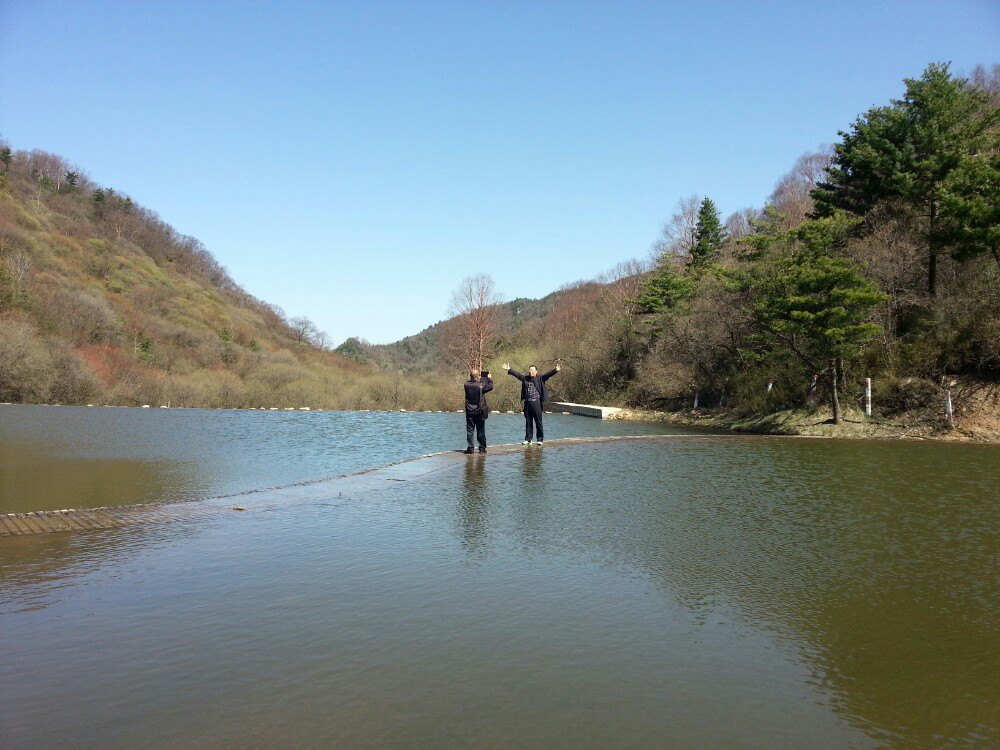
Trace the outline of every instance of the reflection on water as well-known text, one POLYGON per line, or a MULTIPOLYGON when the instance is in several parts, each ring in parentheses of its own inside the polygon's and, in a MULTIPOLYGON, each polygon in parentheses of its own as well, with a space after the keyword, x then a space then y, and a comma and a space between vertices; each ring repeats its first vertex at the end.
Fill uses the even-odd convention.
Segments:
POLYGON ((720 440, 535 447, 509 456, 471 457, 455 467, 358 496, 192 524, 21 539, 0 549, 1 747, 97 746, 108 747, 382 746, 927 748, 996 746, 998 739, 997 529, 998 450, 988 446, 720 440))
MULTIPOLYGON (((276 412, 208 410, 1 406, 0 411, 0 513, 198 499, 329 477, 448 449, 464 441, 464 418, 462 414, 326 412, 276 412)), ((553 438, 629 434, 684 433, 683 429, 559 415, 546 416, 553 438)), ((523 420, 519 415, 493 414, 488 423, 491 444, 516 442, 523 433, 523 420)))
POLYGON ((458 504, 460 520, 460 527, 464 546, 472 554, 483 548, 487 540, 490 507, 490 501, 486 496, 486 456, 479 454, 468 459, 465 465, 462 492, 458 504))
POLYGON ((3 442, 0 463, 0 513, 71 508, 101 507, 111 504, 154 502, 173 497, 192 497, 200 485, 195 473, 199 468, 198 464, 156 460, 110 458, 66 457, 31 445, 3 442))

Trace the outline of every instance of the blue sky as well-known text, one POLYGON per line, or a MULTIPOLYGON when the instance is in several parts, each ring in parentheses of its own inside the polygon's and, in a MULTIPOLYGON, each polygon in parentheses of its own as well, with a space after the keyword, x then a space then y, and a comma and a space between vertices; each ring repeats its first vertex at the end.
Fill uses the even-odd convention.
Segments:
POLYGON ((917 76, 930 61, 951 61, 958 72, 1000 60, 1000 4, 993 2, 455 2, 69 2, 0 0, 0 132, 15 148, 51 150, 82 166, 94 180, 131 195, 180 230, 201 239, 245 289, 295 315, 309 315, 338 342, 352 334, 387 343, 444 318, 450 294, 465 276, 488 272, 506 298, 541 296, 568 282, 589 278, 630 257, 644 257, 681 196, 710 195, 724 213, 761 203, 797 156, 835 138, 859 113, 902 93, 902 77, 917 76))

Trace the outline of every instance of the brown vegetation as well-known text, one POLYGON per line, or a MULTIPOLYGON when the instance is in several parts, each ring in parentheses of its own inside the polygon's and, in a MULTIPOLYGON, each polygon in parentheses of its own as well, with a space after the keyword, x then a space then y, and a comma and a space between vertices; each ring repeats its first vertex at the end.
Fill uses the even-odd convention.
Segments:
POLYGON ((213 407, 297 407, 358 409, 443 408, 454 401, 437 380, 418 377, 405 380, 330 351, 325 337, 308 318, 286 319, 282 311, 244 292, 196 239, 181 235, 151 212, 115 190, 94 185, 80 169, 49 153, 14 151, 0 176, 0 402, 150 405, 213 407))

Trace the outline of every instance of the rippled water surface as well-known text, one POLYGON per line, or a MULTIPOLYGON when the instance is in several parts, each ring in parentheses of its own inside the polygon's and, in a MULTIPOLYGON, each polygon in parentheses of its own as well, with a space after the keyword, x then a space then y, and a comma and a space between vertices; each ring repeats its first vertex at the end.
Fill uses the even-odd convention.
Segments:
MULTIPOLYGON (((464 415, 450 413, 312 412, 16 406, 0 406, 0 513, 198 499, 334 476, 421 455, 465 446, 464 415)), ((548 438, 626 434, 677 433, 683 429, 553 414, 545 417, 548 438)), ((493 413, 486 426, 490 444, 518 442, 523 438, 523 416, 493 413)))
POLYGON ((682 437, 668 441, 586 444, 466 458, 413 481, 384 483, 362 493, 342 490, 289 507, 134 528, 0 540, 0 748, 359 747, 984 748, 998 745, 997 498, 999 450, 988 446, 682 437))

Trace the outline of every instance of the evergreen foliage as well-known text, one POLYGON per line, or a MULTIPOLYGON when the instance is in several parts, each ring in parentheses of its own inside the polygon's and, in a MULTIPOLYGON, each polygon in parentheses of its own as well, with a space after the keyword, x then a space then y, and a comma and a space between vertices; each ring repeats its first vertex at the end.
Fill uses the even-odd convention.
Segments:
POLYGON ((850 132, 841 132, 842 141, 835 146, 835 155, 828 179, 813 192, 818 216, 828 216, 838 209, 863 217, 888 200, 915 213, 920 222, 927 255, 927 293, 936 295, 938 255, 947 248, 962 260, 988 250, 996 231, 997 202, 1000 192, 997 157, 1000 110, 992 104, 987 93, 952 75, 947 64, 931 64, 919 79, 906 79, 905 97, 886 106, 872 108, 855 122, 850 132))
POLYGON ((691 249, 692 263, 700 264, 713 259, 720 251, 728 238, 728 234, 720 218, 716 205, 711 199, 706 197, 700 205, 694 237, 695 241, 691 249))

